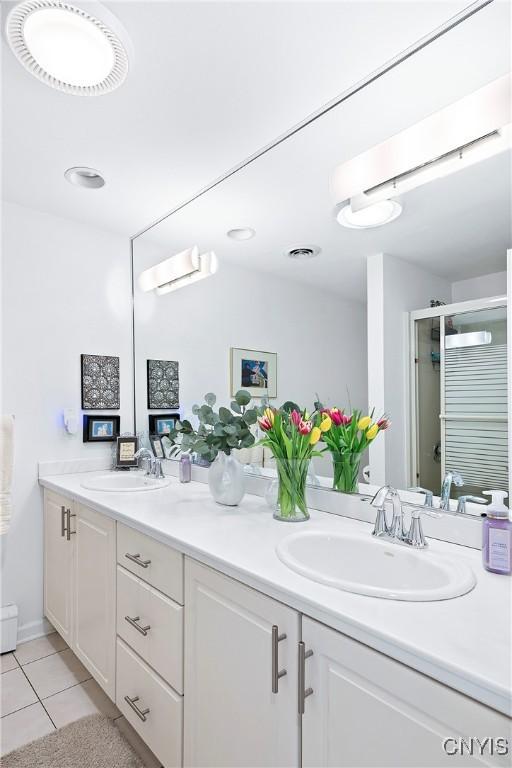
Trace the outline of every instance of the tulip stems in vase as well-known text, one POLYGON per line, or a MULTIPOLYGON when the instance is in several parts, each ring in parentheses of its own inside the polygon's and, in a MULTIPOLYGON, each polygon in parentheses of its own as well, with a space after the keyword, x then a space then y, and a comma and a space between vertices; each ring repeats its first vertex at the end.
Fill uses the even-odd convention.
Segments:
POLYGON ((333 485, 333 489, 339 491, 347 493, 358 493, 358 482, 361 457, 360 453, 347 453, 337 455, 333 455, 333 468, 334 472, 333 485))
POLYGON ((309 459, 296 462, 276 459, 276 463, 279 483, 277 504, 274 513, 274 519, 295 522, 309 519, 309 513, 307 509, 306 494, 306 484, 309 459))

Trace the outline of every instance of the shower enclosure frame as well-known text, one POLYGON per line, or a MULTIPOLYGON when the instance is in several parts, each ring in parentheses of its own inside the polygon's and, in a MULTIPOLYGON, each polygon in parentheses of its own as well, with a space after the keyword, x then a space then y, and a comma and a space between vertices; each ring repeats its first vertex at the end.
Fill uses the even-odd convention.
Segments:
MULTIPOLYGON (((482 310, 503 307, 507 309, 508 303, 506 294, 497 296, 458 302, 409 312, 409 336, 408 340, 409 352, 409 406, 406 421, 406 433, 408 438, 410 462, 408 468, 408 486, 416 486, 418 482, 417 476, 419 472, 419 436, 417 427, 419 410, 417 376, 416 352, 418 347, 418 332, 416 321, 424 319, 444 318, 448 316, 482 310)), ((443 321, 440 325, 440 387, 441 409, 445 400, 445 351, 444 347, 445 337, 445 325, 443 321)), ((444 426, 446 419, 446 414, 442 411, 439 415, 441 422, 441 442, 444 446, 444 426)), ((441 456, 441 476, 445 475, 445 458, 443 450, 441 456)), ((510 326, 509 314, 507 311, 507 338, 509 338, 510 326)), ((509 404, 509 426, 510 430, 510 402, 509 404)), ((509 441, 509 455, 511 446, 509 441)))

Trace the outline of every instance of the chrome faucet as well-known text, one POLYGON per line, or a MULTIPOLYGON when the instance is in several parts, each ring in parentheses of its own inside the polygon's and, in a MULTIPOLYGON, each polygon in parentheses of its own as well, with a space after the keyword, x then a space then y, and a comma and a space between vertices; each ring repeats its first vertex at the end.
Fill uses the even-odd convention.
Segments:
POLYGON ((487 500, 482 497, 470 495, 463 495, 458 498, 457 509, 457 513, 462 514, 466 514, 466 503, 470 502, 478 504, 488 504, 487 500))
POLYGON ((140 460, 141 469, 145 469, 145 474, 150 475, 151 473, 152 465, 154 457, 152 452, 148 448, 142 447, 134 454, 134 458, 140 460))
POLYGON ((408 488, 408 491, 412 492, 421 493, 425 495, 425 503, 424 501, 425 506, 433 507, 433 491, 424 488, 420 486, 417 486, 408 488))
POLYGON ((422 513, 430 516, 440 518, 440 514, 424 507, 414 507, 411 516, 411 522, 407 532, 404 527, 404 512, 398 492, 390 486, 383 486, 375 495, 371 502, 372 506, 377 507, 377 515, 372 535, 397 543, 417 548, 425 548, 427 544, 423 533, 420 516, 422 513), (393 503, 393 517, 390 527, 387 523, 385 505, 389 497, 393 503))
POLYGON ((445 474, 442 484, 440 500, 440 509, 445 510, 450 510, 450 503, 451 487, 452 483, 459 487, 463 485, 464 483, 463 479, 460 473, 456 471, 447 471, 445 474))

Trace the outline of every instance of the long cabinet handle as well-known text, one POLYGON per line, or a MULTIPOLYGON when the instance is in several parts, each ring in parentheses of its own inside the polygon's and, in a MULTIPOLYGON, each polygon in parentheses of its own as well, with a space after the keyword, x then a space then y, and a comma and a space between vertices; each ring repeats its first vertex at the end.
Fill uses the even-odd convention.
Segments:
POLYGON ((137 715, 141 720, 145 722, 147 720, 146 715, 148 715, 151 709, 147 708, 141 710, 135 703, 140 700, 139 695, 132 698, 126 695, 124 699, 126 702, 137 715))
POLYGON ((76 517, 76 515, 71 513, 69 507, 66 511, 67 520, 66 535, 67 541, 70 541, 71 537, 72 534, 76 534, 76 531, 71 531, 71 517, 76 517))
POLYGON ((303 715, 305 711, 305 699, 314 692, 311 687, 305 688, 305 661, 313 655, 313 650, 306 650, 305 643, 301 640, 298 644, 298 714, 303 715))
POLYGON ((132 617, 126 615, 124 618, 128 623, 142 634, 142 635, 147 636, 148 632, 151 628, 149 624, 143 627, 137 623, 140 621, 140 616, 132 617))
POLYGON ((146 568, 151 564, 151 560, 142 560, 140 553, 133 554, 133 555, 129 553, 125 553, 125 557, 131 561, 135 563, 141 567, 146 568))
POLYGON ((61 537, 64 537, 66 534, 66 516, 67 512, 65 507, 63 504, 61 507, 61 537))
POLYGON ((279 664, 278 643, 286 639, 287 637, 286 633, 279 634, 278 626, 273 624, 272 629, 272 693, 276 694, 278 693, 279 679, 287 674, 287 669, 279 670, 279 664))

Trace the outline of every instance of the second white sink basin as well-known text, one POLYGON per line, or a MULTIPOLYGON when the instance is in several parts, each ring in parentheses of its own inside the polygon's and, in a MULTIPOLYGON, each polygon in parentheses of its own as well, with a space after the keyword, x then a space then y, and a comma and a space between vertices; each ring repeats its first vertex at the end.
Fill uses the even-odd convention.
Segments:
POLYGON ((81 486, 86 489, 91 490, 111 492, 128 492, 156 490, 166 487, 171 483, 170 478, 166 478, 158 479, 147 476, 141 472, 112 472, 108 474, 92 477, 89 479, 82 481, 81 486))
POLYGON ((411 601, 433 601, 458 597, 470 591, 476 585, 476 579, 470 567, 464 563, 455 562, 426 550, 415 550, 373 538, 369 533, 367 537, 353 535, 331 534, 319 531, 298 532, 287 537, 277 546, 276 551, 280 560, 292 570, 314 581, 349 592, 389 599, 411 601))

